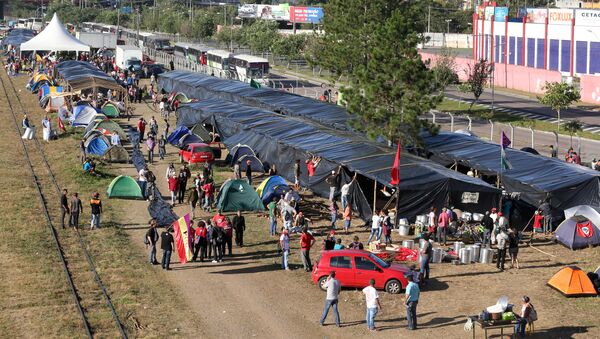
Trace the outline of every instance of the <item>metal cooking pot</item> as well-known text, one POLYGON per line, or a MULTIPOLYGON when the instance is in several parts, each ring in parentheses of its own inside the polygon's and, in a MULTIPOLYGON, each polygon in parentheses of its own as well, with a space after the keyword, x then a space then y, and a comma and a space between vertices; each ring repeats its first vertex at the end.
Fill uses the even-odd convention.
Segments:
POLYGON ((459 253, 459 256, 461 264, 470 264, 472 260, 472 253, 470 248, 462 248, 459 253))
POLYGON ((455 251, 457 255, 458 255, 461 249, 465 247, 463 246, 466 245, 462 242, 457 242, 459 241, 455 242, 454 243, 454 253, 455 251))
POLYGON ((427 221, 427 215, 418 215, 416 218, 416 222, 423 224, 425 224, 427 221))
POLYGON ((431 262, 434 263, 441 263, 443 258, 444 254, 443 250, 439 248, 435 248, 432 252, 432 258, 431 262))
POLYGON ((410 232, 410 227, 405 225, 401 225, 400 227, 399 225, 399 235, 402 236, 408 236, 410 232))
POLYGON ((472 216, 473 221, 479 222, 483 219, 484 215, 479 213, 473 213, 472 216))
POLYGON ((480 251, 480 253, 479 262, 485 264, 489 264, 493 262, 493 256, 494 252, 492 249, 488 248, 482 248, 480 251))
MULTIPOLYGON (((401 226, 408 226, 409 224, 408 219, 404 218, 400 218, 402 219, 399 219, 398 225, 401 226)), ((392 216, 389 217, 392 218, 392 216)))
POLYGON ((470 248, 472 252, 472 261, 475 262, 479 262, 480 252, 481 249, 479 245, 471 245, 467 247, 470 248))
POLYGON ((402 243, 402 247, 412 249, 414 246, 414 240, 404 240, 402 243))

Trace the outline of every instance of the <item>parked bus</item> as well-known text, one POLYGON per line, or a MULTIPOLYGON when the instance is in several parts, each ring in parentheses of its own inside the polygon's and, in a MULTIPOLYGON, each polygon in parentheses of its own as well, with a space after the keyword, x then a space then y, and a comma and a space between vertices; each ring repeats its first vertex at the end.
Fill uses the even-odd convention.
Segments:
POLYGON ((196 44, 185 43, 179 42, 174 45, 174 53, 175 55, 186 59, 190 62, 194 62, 200 64, 201 57, 208 51, 208 47, 196 44))
POLYGON ((27 25, 27 19, 18 19, 18 21, 16 27, 19 28, 28 28, 27 25))
POLYGON ((207 65, 212 68, 220 70, 229 70, 229 63, 233 53, 223 50, 210 50, 206 52, 207 65))
POLYGON ((167 53, 173 53, 173 48, 171 44, 170 43, 169 39, 162 37, 154 35, 153 35, 146 37, 146 41, 144 45, 149 48, 152 49, 159 51, 163 51, 167 53))
POLYGON ((246 82, 250 82, 251 79, 260 79, 266 77, 269 73, 269 63, 267 59, 250 55, 241 54, 239 55, 235 55, 231 58, 230 65, 230 70, 236 74, 239 81, 246 82))

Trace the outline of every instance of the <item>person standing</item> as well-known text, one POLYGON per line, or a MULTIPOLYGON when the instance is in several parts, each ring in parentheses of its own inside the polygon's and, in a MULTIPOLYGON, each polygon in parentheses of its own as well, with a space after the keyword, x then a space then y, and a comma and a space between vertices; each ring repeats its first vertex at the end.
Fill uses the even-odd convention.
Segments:
POLYGON ((170 270, 170 261, 171 255, 174 245, 174 239, 171 233, 171 228, 167 227, 161 235, 161 248, 163 252, 161 263, 162 269, 170 270))
POLYGON ((79 144, 80 154, 80 160, 82 164, 84 163, 87 158, 87 156, 85 144, 85 139, 81 139, 79 144))
POLYGON ((145 128, 147 123, 146 122, 143 117, 140 117, 138 121, 137 126, 139 134, 139 137, 140 143, 142 142, 144 138, 145 128))
POLYGON ((373 331, 377 331, 375 324, 375 318, 377 314, 382 308, 380 303, 379 296, 377 290, 374 288, 375 282, 374 278, 369 281, 369 285, 362 290, 365 296, 366 300, 366 308, 367 306, 366 319, 367 325, 369 330, 373 331))
POLYGON ((247 160, 246 163, 246 167, 245 174, 249 185, 251 186, 252 184, 252 173, 251 160, 247 160))
POLYGON ((198 226, 195 230, 194 239, 194 250, 193 254, 192 261, 196 261, 197 257, 200 252, 200 261, 203 262, 206 255, 207 233, 206 223, 202 220, 198 221, 198 226))
POLYGON ((543 215, 543 228, 544 234, 550 234, 552 233, 553 225, 552 209, 550 205, 549 200, 546 199, 540 206, 539 209, 540 210, 542 215, 543 215))
POLYGON ((294 185, 296 190, 299 191, 300 187, 300 180, 301 172, 300 163, 300 159, 296 159, 295 163, 294 164, 294 185))
POLYGON ((342 209, 345 209, 347 204, 348 204, 349 199, 349 195, 350 189, 352 185, 356 178, 356 175, 350 182, 343 184, 340 190, 341 194, 341 199, 342 209))
POLYGON ((100 224, 102 209, 102 205, 101 201, 99 197, 99 194, 100 193, 96 192, 92 195, 92 199, 90 200, 91 216, 91 224, 90 229, 93 230, 99 228, 100 228, 100 224))
POLYGON ((380 210, 376 210, 372 217, 372 225, 370 235, 367 242, 369 244, 374 236, 378 242, 380 240, 381 230, 382 219, 379 214, 380 214, 380 210))
POLYGON ((68 193, 67 189, 63 189, 63 191, 60 199, 61 215, 61 224, 63 229, 65 229, 65 216, 70 213, 68 198, 68 193))
POLYGON ((138 173, 138 183, 139 185, 144 199, 147 199, 147 182, 146 175, 148 168, 146 165, 145 167, 141 169, 138 173))
POLYGON ((323 326, 328 314, 330 308, 333 308, 335 318, 336 326, 340 328, 340 318, 338 310, 338 305, 339 295, 341 288, 339 281, 335 277, 335 271, 332 271, 323 286, 326 290, 326 298, 325 305, 320 321, 320 325, 323 326))
POLYGON ((544 217, 541 214, 539 210, 534 211, 534 215, 533 219, 534 219, 533 225, 532 240, 536 233, 542 233, 543 231, 543 227, 542 225, 544 217))
POLYGON ((51 123, 47 115, 45 115, 42 121, 43 135, 43 140, 47 142, 51 141, 50 140, 51 128, 51 123))
POLYGON ((418 284, 414 282, 414 274, 407 274, 406 278, 408 282, 405 293, 405 303, 407 311, 407 315, 408 327, 409 330, 417 330, 417 318, 416 311, 420 293, 420 290, 418 284))
POLYGON ((435 207, 431 207, 428 216, 428 233, 433 234, 431 235, 435 236, 436 226, 436 209, 435 207))
POLYGON ((277 220, 277 214, 276 216, 277 208, 277 204, 275 200, 273 200, 266 206, 268 207, 269 215, 269 220, 270 224, 269 228, 270 236, 275 236, 276 234, 277 220))
POLYGON ((484 246, 488 245, 491 243, 492 231, 494 227, 494 223, 491 217, 490 216, 490 212, 486 211, 484 216, 481 221, 481 223, 485 230, 484 233, 484 246))
POLYGON ((24 135, 23 133, 22 139, 27 139, 31 140, 33 138, 34 132, 34 127, 31 125, 29 120, 26 114, 24 114, 24 117, 22 121, 22 126, 24 130, 24 135))
POLYGON ((339 211, 337 204, 335 201, 331 201, 330 204, 330 209, 331 223, 330 227, 335 230, 336 228, 335 222, 336 223, 339 211))
POLYGON ((282 251, 282 269, 288 270, 289 271, 288 259, 290 252, 290 242, 288 233, 288 229, 282 228, 282 233, 279 240, 279 244, 282 251))
POLYGON ((81 201, 78 197, 78 193, 74 192, 72 196, 70 204, 71 220, 71 226, 72 226, 76 229, 78 228, 79 222, 79 217, 81 212, 82 214, 82 205, 81 201))
POLYGON ((159 239, 159 235, 157 229, 156 230, 157 225, 157 221, 153 218, 150 222, 150 227, 146 233, 145 238, 146 248, 149 249, 149 260, 150 264, 154 265, 158 264, 156 257, 156 243, 159 239))
POLYGON ((300 238, 300 243, 302 260, 305 272, 312 272, 312 263, 310 257, 310 248, 314 245, 316 241, 314 237, 308 232, 308 228, 304 227, 302 230, 302 234, 300 238))
POLYGON ((190 210, 191 218, 194 219, 195 217, 195 209, 198 204, 200 200, 199 193, 198 189, 191 189, 188 195, 188 202, 190 206, 190 210))
POLYGON ((172 176, 168 178, 168 188, 170 192, 171 196, 171 205, 173 206, 175 205, 177 192, 178 180, 177 176, 174 173, 172 176))
POLYGON ((344 222, 344 230, 347 235, 351 225, 352 215, 352 209, 350 203, 346 203, 343 214, 344 222))
POLYGON ((430 271, 429 263, 432 253, 432 245, 429 241, 430 237, 428 233, 423 234, 423 238, 425 241, 423 245, 420 250, 421 257, 420 264, 420 272, 423 278, 421 281, 425 282, 425 280, 428 280, 430 271))
POLYGON ((153 159, 154 153, 155 143, 153 135, 149 135, 146 141, 146 143, 148 154, 148 161, 151 165, 153 163, 153 159))
POLYGON ((158 146, 159 158, 160 160, 164 160, 166 153, 166 141, 164 135, 161 135, 158 141, 158 146))
POLYGON ((447 228, 449 224, 449 216, 447 212, 447 209, 444 207, 438 217, 437 237, 437 241, 439 244, 443 244, 443 246, 446 246, 447 232, 447 228))
POLYGON ((507 244, 509 240, 509 238, 504 228, 500 228, 499 233, 496 237, 497 247, 497 267, 500 271, 504 271, 505 260, 506 256, 506 252, 507 244))
POLYGON ((178 191, 177 197, 179 204, 183 203, 187 184, 188 177, 187 173, 183 167, 182 167, 177 178, 178 187, 177 188, 177 193, 178 191))
POLYGON ((329 186, 330 191, 329 192, 329 201, 334 201, 337 188, 339 184, 339 176, 341 168, 341 165, 336 172, 336 170, 332 170, 330 175, 326 178, 326 181, 329 186))
POLYGON ((240 210, 238 210, 236 216, 234 216, 232 221, 233 227, 235 231, 235 242, 238 247, 243 247, 243 234, 246 228, 245 219, 242 215, 240 210))

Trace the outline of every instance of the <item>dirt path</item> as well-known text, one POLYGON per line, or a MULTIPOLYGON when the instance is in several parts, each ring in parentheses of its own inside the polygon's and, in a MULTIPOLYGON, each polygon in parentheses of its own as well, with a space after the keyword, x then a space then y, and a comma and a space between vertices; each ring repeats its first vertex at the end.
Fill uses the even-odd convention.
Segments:
MULTIPOLYGON (((189 316, 197 320, 198 329, 205 337, 236 338, 256 337, 261 338, 339 338, 360 335, 369 335, 364 320, 364 298, 360 290, 343 290, 340 298, 340 310, 343 326, 339 329, 332 325, 333 319, 330 313, 327 326, 321 327, 318 322, 322 309, 325 295, 311 283, 310 276, 300 269, 287 272, 281 270, 273 238, 268 238, 267 222, 250 215, 246 219, 252 224, 245 237, 255 241, 247 241, 244 248, 234 248, 234 256, 225 258, 225 262, 214 264, 209 262, 180 265, 175 253, 172 259, 172 271, 166 272, 155 266, 156 272, 177 287, 193 313, 189 316)), ((434 280, 422 294, 418 309, 420 329, 414 333, 406 330, 405 311, 401 297, 380 292, 384 311, 377 316, 378 337, 393 338, 404 335, 419 338, 428 338, 440 334, 445 338, 471 337, 471 333, 464 332, 463 327, 467 315, 477 314, 484 308, 493 304, 500 295, 508 295, 516 305, 521 295, 529 295, 536 304, 539 314, 543 314, 536 326, 536 338, 583 338, 600 337, 597 321, 589 317, 582 319, 566 316, 580 310, 594 311, 600 305, 597 299, 584 299, 577 305, 546 287, 545 282, 553 273, 566 264, 578 263, 589 269, 600 256, 600 251, 596 248, 587 253, 568 251, 552 244, 544 249, 560 254, 558 258, 549 257, 529 248, 522 249, 523 269, 498 273, 493 265, 474 265, 456 266, 448 264, 432 265, 434 280)), ((125 225, 139 225, 128 230, 132 243, 141 251, 145 251, 142 240, 148 218, 146 202, 134 201, 121 205, 128 210, 121 223, 125 225)), ((168 158, 149 167, 156 173, 158 187, 164 195, 168 192, 164 174, 168 163, 177 161, 176 148, 168 146, 168 158)), ((293 267, 299 267, 298 240, 294 235, 291 261, 293 267)), ((136 110, 148 119, 153 113, 143 104, 136 110)), ((136 173, 132 166, 123 166, 118 170, 135 177, 136 173)), ((190 209, 186 205, 173 208, 178 215, 184 215, 190 209)), ((200 214, 201 218, 209 218, 209 214, 200 214)), ((356 232, 364 239, 366 233, 356 232)), ((173 118, 170 126, 176 126, 173 118)))

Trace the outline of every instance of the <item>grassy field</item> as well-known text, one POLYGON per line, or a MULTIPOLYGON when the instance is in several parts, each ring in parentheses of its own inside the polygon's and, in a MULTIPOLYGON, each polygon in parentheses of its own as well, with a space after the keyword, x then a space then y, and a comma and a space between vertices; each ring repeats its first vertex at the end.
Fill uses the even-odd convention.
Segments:
MULTIPOLYGON (((496 111, 492 114, 491 110, 487 107, 475 104, 469 113, 469 103, 460 102, 453 100, 445 99, 435 108, 439 111, 452 113, 456 115, 468 115, 476 119, 482 120, 486 120, 490 119, 496 122, 508 124, 509 123, 515 126, 530 128, 530 127, 536 130, 552 132, 556 131, 556 124, 538 120, 531 119, 527 119, 523 117, 506 113, 500 111, 496 111)), ((583 138, 596 140, 600 140, 600 136, 589 132, 582 131, 578 133, 583 138)), ((559 134, 569 135, 568 131, 561 127, 559 134)))
MULTIPOLYGON (((0 181, 7 192, 1 196, 3 227, 0 227, 0 235, 7 240, 0 245, 0 253, 6 263, 0 267, 2 277, 0 299, 3 311, 0 316, 0 330, 8 337, 81 337, 86 336, 59 263, 57 254, 33 188, 31 179, 26 171, 22 152, 17 145, 18 138, 11 120, 5 120, 10 123, 0 125, 0 139, 4 145, 10 145, 0 155, 0 181)), ((86 229, 82 234, 104 284, 130 337, 169 337, 175 335, 189 335, 190 321, 186 316, 185 304, 176 292, 158 276, 147 262, 145 253, 141 253, 130 245, 128 235, 112 221, 117 213, 126 213, 127 201, 104 201, 105 211, 101 229, 91 232, 86 229)), ((84 208, 81 219, 82 225, 89 225, 89 207, 86 203, 93 192, 105 192, 114 175, 106 165, 98 164, 99 177, 83 174, 79 160, 78 147, 81 131, 71 131, 66 135, 44 146, 44 151, 60 185, 72 192, 79 192, 84 208)), ((39 107, 35 96, 27 94, 23 91, 21 97, 34 124, 41 120, 43 112, 39 107)), ((16 88, 23 88, 27 80, 24 76, 15 79, 16 88)), ((115 327, 111 320, 99 321, 100 326, 115 327)), ((48 201, 49 208, 58 208, 58 202, 48 201)), ((3 111, 9 115, 8 107, 3 104, 3 111)), ((59 220, 53 220, 54 224, 60 228, 59 220)), ((59 230, 59 232, 72 232, 72 230, 59 230)))

